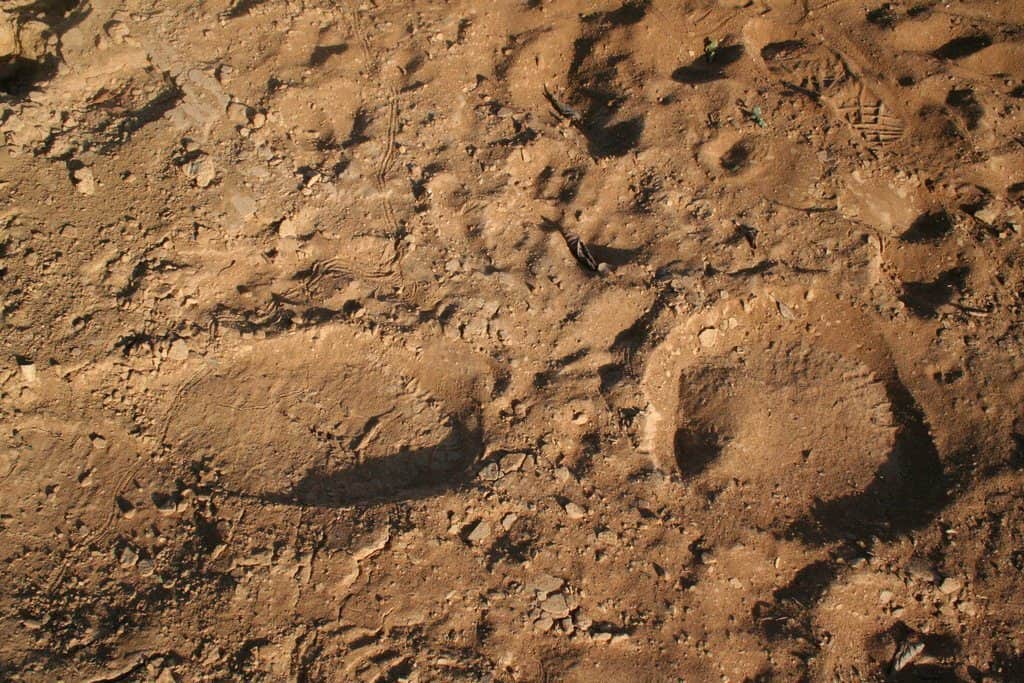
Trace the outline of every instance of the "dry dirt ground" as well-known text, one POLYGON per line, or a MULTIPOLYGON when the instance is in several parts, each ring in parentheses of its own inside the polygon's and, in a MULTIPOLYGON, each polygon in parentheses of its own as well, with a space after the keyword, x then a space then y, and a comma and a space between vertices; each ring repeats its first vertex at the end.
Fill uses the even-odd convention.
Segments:
POLYGON ((0 349, 0 679, 24 681, 1024 681, 1024 310, 1024 3, 1017 0, 720 0, 207 0, 4 0, 0 36, 0 349))

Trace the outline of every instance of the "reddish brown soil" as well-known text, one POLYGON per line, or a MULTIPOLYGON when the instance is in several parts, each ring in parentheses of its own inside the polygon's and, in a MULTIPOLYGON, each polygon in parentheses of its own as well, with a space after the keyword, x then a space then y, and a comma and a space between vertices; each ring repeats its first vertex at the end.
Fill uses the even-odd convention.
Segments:
POLYGON ((4 0, 0 36, 0 560, 0 679, 34 681, 1024 681, 1024 325, 1024 3, 1009 0, 856 2, 849 0, 211 0, 207 2, 4 0), (574 234, 590 249, 599 273, 569 251, 574 234))

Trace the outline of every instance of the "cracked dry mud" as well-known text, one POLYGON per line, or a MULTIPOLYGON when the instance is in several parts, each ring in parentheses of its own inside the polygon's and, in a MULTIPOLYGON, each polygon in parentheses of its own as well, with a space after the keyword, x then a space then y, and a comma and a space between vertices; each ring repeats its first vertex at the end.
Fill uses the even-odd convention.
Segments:
POLYGON ((0 495, 0 679, 16 681, 751 681, 1024 681, 1024 325, 1024 4, 1005 1, 669 0, 214 0, 202 3, 142 0, 5 0, 0 3, 0 495))

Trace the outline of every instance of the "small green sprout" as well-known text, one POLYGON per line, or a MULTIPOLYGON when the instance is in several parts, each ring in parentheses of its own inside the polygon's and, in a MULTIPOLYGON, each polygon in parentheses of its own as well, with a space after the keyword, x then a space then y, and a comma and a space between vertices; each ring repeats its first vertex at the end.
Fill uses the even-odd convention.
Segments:
POLYGON ((754 106, 750 113, 752 119, 759 127, 763 128, 767 128, 767 124, 763 118, 761 110, 759 106, 754 106))
POLYGON ((719 41, 710 37, 705 37, 704 42, 704 54, 707 62, 709 63, 713 62, 715 58, 720 45, 719 41))
POLYGON ((758 126, 762 128, 767 128, 768 125, 764 118, 761 108, 758 105, 751 108, 747 106, 745 102, 741 99, 736 101, 742 113, 751 120, 758 126))

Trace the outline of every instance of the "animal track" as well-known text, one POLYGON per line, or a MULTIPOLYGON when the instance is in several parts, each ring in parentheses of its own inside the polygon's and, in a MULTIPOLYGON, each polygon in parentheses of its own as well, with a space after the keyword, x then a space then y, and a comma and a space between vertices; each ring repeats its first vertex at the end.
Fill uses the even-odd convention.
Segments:
MULTIPOLYGON (((369 342, 340 330, 323 332, 332 341, 307 344, 299 337, 288 335, 269 341, 251 356, 225 367, 223 376, 209 377, 184 391, 191 400, 201 396, 209 407, 201 420, 176 415, 168 427, 168 443, 185 443, 211 437, 222 455, 229 489, 237 494, 279 504, 305 506, 335 507, 406 495, 414 497, 449 488, 468 476, 480 449, 479 425, 472 409, 463 416, 461 409, 452 409, 394 366, 382 368, 351 365, 348 359, 371 355, 369 342), (239 433, 257 449, 260 466, 236 468, 234 448, 230 445, 239 433), (241 375, 253 378, 251 391, 240 392, 233 385, 241 375), (233 425, 233 429, 215 433, 208 431, 211 420, 233 425), (411 427, 417 431, 413 439, 399 437, 400 432, 411 427)), ((411 369, 416 364, 407 358, 399 362, 411 369)))
POLYGON ((715 359, 683 361, 670 350, 678 347, 679 340, 670 340, 653 354, 647 377, 666 376, 663 392, 649 392, 652 403, 647 426, 648 446, 660 466, 711 492, 728 486, 746 505, 753 523, 771 527, 810 512, 815 499, 834 500, 857 494, 871 485, 879 468, 885 465, 895 445, 896 426, 885 387, 865 366, 846 357, 796 346, 773 349, 752 346, 741 360, 715 359), (771 493, 783 487, 790 491, 807 491, 806 496, 780 499, 771 493))

